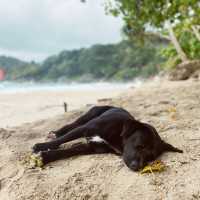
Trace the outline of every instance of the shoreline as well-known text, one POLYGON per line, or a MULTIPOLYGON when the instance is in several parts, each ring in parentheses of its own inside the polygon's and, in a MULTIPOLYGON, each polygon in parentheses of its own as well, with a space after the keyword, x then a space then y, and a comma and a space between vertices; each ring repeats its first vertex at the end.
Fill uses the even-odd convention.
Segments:
POLYGON ((112 89, 127 88, 133 86, 131 85, 140 86, 143 81, 139 79, 135 79, 135 80, 127 82, 106 82, 102 81, 96 82, 91 82, 81 83, 77 82, 65 83, 55 83, 51 82, 47 83, 25 82, 19 83, 21 82, 10 82, 8 81, 0 82, 0 94, 2 93, 6 94, 19 93, 28 92, 47 91, 81 91, 85 90, 92 91, 95 89, 93 88, 98 88, 100 90, 105 89, 103 88, 112 89))
POLYGON ((64 113, 64 102, 67 102, 68 111, 76 110, 84 106, 96 104, 99 99, 115 98, 116 97, 128 89, 127 85, 122 85, 119 88, 115 87, 101 87, 96 89, 91 87, 72 90, 61 89, 57 91, 55 90, 40 90, 34 91, 8 92, 0 92, 0 128, 4 128, 8 127, 19 126, 25 123, 31 123, 35 121, 46 119, 59 115, 64 113))

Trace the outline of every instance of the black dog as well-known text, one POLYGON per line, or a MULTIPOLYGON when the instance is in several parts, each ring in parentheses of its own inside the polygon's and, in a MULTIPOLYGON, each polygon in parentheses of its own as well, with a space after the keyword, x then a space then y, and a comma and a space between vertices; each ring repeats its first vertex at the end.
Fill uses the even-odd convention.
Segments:
POLYGON ((71 124, 67 125, 60 129, 54 132, 56 138, 50 142, 42 143, 38 143, 34 145, 33 150, 35 153, 40 152, 44 163, 47 163, 58 159, 70 157, 76 155, 81 155, 101 153, 114 153, 122 156, 124 161, 129 168, 135 171, 139 170, 147 164, 147 162, 154 160, 165 151, 169 151, 182 153, 182 151, 163 141, 158 134, 154 127, 148 124, 137 121, 124 109, 110 106, 96 106, 91 109, 84 115, 71 124), (88 143, 80 143, 68 149, 56 150, 61 144, 83 137, 87 138, 88 143), (95 139, 97 135, 101 139, 95 140, 95 139))

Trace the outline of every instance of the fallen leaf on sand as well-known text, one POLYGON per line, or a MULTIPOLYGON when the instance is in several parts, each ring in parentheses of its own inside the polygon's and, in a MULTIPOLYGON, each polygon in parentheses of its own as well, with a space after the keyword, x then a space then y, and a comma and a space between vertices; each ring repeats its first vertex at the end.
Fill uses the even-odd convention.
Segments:
POLYGON ((172 120, 176 120, 177 118, 177 111, 176 107, 171 107, 168 109, 169 115, 170 113, 170 117, 172 120))
POLYGON ((156 172, 161 172, 165 170, 166 166, 162 161, 158 160, 157 160, 152 163, 146 166, 142 169, 141 174, 146 173, 151 173, 155 171, 156 172))
POLYGON ((176 113, 177 112, 176 107, 170 107, 168 110, 169 113, 176 113))
POLYGON ((38 167, 42 168, 44 164, 43 165, 42 157, 38 154, 32 154, 30 157, 30 162, 29 162, 32 167, 38 167))

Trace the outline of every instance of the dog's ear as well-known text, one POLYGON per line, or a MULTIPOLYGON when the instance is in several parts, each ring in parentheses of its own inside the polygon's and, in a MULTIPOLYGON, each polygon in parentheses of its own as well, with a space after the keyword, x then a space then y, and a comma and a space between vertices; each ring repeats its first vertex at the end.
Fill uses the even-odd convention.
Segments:
POLYGON ((158 140, 162 140, 161 139, 156 129, 151 125, 146 123, 142 123, 144 126, 145 127, 149 129, 154 135, 154 136, 158 138, 158 140))
POLYGON ((119 135, 125 138, 128 138, 130 136, 138 129, 139 129, 140 126, 141 128, 141 123, 135 120, 133 121, 134 120, 130 120, 126 121, 123 125, 123 128, 121 134, 119 135))
POLYGON ((171 145, 172 144, 167 143, 162 140, 161 147, 163 152, 167 152, 166 151, 170 152, 174 152, 183 153, 183 151, 171 145))

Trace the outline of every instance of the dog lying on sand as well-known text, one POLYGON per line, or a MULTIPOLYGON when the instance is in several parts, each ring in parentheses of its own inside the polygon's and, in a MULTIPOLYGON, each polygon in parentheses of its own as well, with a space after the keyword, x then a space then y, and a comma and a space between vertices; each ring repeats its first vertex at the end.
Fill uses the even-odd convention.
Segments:
POLYGON ((54 138, 52 141, 43 143, 38 143, 33 146, 33 152, 36 153, 40 152, 41 157, 44 164, 53 161, 78 155, 100 154, 107 153, 113 153, 122 156, 125 163, 131 170, 137 171, 144 167, 149 162, 154 160, 164 152, 169 151, 182 153, 183 151, 163 141, 158 134, 155 128, 147 123, 143 123, 137 120, 127 111, 121 108, 109 106, 96 106, 92 108, 85 114, 72 123, 67 125, 56 131, 52 131, 49 136, 54 138), (58 149, 61 144, 77 139, 80 138, 86 138, 88 143, 80 143, 68 149, 58 149))

